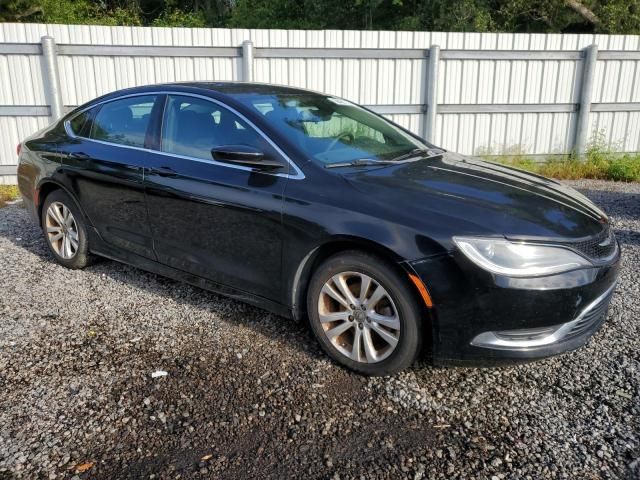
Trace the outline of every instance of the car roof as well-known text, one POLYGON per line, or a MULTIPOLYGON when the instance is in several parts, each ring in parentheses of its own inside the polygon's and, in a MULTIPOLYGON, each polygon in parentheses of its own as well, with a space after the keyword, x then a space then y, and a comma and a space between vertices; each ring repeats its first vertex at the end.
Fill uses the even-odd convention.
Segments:
POLYGON ((186 83, 178 83, 172 85, 181 85, 215 91, 224 94, 255 94, 259 95, 280 94, 301 94, 316 93, 308 90, 281 85, 276 85, 264 83, 234 82, 190 82, 186 83))
POLYGON ((322 93, 293 87, 263 83, 243 82, 170 82, 168 83, 152 84, 122 89, 114 91, 93 99, 73 109, 62 119, 68 119, 78 112, 103 102, 114 100, 120 97, 161 91, 174 92, 197 93, 219 99, 238 108, 243 108, 234 97, 238 95, 254 95, 258 96, 275 95, 315 95, 326 96, 322 93))
POLYGON ((275 85, 263 83, 237 82, 175 82, 149 85, 130 88, 113 92, 109 95, 115 96, 125 94, 141 93, 155 89, 168 89, 173 90, 190 89, 188 90, 196 89, 219 94, 232 96, 238 94, 273 95, 282 94, 286 95, 305 94, 314 94, 321 95, 320 93, 298 88, 280 85, 275 85))

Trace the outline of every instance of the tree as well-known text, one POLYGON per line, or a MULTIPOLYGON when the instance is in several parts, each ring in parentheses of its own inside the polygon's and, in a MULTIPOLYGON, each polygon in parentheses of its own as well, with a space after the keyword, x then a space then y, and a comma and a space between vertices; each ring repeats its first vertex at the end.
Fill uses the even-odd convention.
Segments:
POLYGON ((0 3, 0 22, 10 22, 29 21, 30 18, 38 14, 42 14, 42 6, 35 0, 2 0, 0 3))
POLYGON ((587 32, 633 34, 640 34, 640 0, 309 0, 0 0, 0 21, 34 21, 56 23, 73 23, 178 26, 219 26, 253 28, 424 30, 430 31, 525 32, 555 33, 570 32, 587 32))
POLYGON ((499 15, 503 18, 502 25, 506 31, 538 31, 546 33, 559 32, 575 32, 621 34, 635 34, 640 33, 640 0, 509 0, 499 10, 499 15))

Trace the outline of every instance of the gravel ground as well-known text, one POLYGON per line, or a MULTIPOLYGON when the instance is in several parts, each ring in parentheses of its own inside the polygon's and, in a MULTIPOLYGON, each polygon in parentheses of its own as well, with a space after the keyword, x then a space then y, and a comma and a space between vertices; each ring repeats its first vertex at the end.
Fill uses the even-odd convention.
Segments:
POLYGON ((395 377, 372 379, 358 377, 332 364, 320 351, 306 327, 225 298, 108 260, 81 271, 69 271, 53 262, 39 230, 28 221, 26 211, 16 204, 0 210, 0 478, 399 478, 580 479, 640 477, 640 185, 585 181, 572 183, 610 212, 625 256, 621 276, 606 325, 582 350, 533 364, 497 369, 434 368, 423 364, 395 377), (167 371, 167 376, 151 378, 156 370, 167 371))

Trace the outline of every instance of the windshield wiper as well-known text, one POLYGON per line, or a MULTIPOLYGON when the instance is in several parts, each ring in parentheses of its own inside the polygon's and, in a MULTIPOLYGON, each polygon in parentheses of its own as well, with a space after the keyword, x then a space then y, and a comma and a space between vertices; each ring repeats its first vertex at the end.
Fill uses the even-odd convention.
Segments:
POLYGON ((393 158, 392 161, 397 162, 411 158, 420 156, 421 157, 426 157, 426 158, 440 155, 445 152, 440 149, 434 148, 424 149, 416 148, 406 153, 393 158))
POLYGON ((385 165, 394 164, 407 159, 415 157, 429 158, 440 155, 445 152, 443 150, 435 148, 425 149, 417 148, 406 153, 393 158, 392 159, 382 160, 364 158, 346 162, 341 162, 326 164, 324 168, 353 167, 380 165, 385 165))
POLYGON ((328 164, 325 165, 325 168, 352 167, 368 166, 377 165, 387 165, 395 163, 391 160, 362 159, 358 159, 353 161, 345 162, 340 162, 328 164))

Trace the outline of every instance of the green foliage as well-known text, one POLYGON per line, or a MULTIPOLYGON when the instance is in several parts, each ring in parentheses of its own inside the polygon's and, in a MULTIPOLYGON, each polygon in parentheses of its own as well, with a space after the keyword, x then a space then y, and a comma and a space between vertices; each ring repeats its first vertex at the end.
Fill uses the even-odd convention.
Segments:
POLYGON ((0 0, 0 22, 29 21, 29 18, 41 13, 42 11, 41 3, 36 0, 0 0))
POLYGON ((189 28, 206 27, 207 23, 205 16, 203 12, 187 12, 177 9, 165 11, 158 17, 153 20, 151 24, 152 26, 165 27, 170 27, 177 26, 189 28))
POLYGON ((0 0, 0 21, 18 21, 81 24, 179 26, 188 27, 220 26, 246 28, 329 29, 357 29, 504 32, 593 32, 617 34, 640 34, 640 0, 365 0, 0 0))
POLYGON ((495 31, 499 28, 495 17, 497 13, 496 6, 491 1, 483 0, 461 0, 456 2, 452 2, 445 0, 434 0, 423 3, 420 7, 420 21, 421 29, 436 31, 475 31, 480 32, 495 31))
POLYGON ((640 181, 640 155, 624 155, 623 157, 611 161, 607 167, 607 178, 616 181, 640 181))
POLYGON ((8 202, 17 199, 20 195, 19 191, 17 186, 13 185, 0 185, 0 208, 4 206, 8 202))
POLYGON ((637 34, 640 30, 640 0, 583 0, 579 2, 592 12, 599 21, 592 23, 567 6, 566 0, 508 0, 500 10, 505 19, 505 26, 516 31, 569 32, 597 32, 614 34, 621 33, 637 34))
POLYGON ((367 7, 357 0, 346 1, 336 0, 325 0, 321 1, 307 0, 238 0, 227 22, 227 26, 242 28, 272 28, 295 29, 331 29, 364 28, 367 7))
POLYGON ((640 33, 640 0, 613 0, 606 2, 598 2, 598 7, 596 11, 603 24, 599 30, 606 33, 631 34, 636 34, 640 33))
POLYGON ((38 3, 38 11, 25 20, 49 23, 72 24, 128 25, 141 25, 142 23, 138 11, 130 7, 123 7, 115 5, 112 7, 106 7, 98 2, 91 0, 40 0, 30 3, 38 3))
POLYGON ((615 146, 608 145, 603 131, 598 131, 593 134, 583 159, 574 154, 561 158, 549 158, 543 161, 536 161, 526 155, 516 151, 512 154, 501 156, 496 156, 489 153, 484 153, 485 158, 517 168, 536 173, 543 176, 561 179, 579 179, 584 178, 631 182, 640 180, 640 154, 627 154, 621 155, 614 152, 615 146))
POLYGON ((640 182, 640 154, 627 154, 623 155, 615 154, 603 148, 600 144, 592 143, 582 160, 573 155, 562 159, 549 159, 539 162, 525 156, 517 156, 501 158, 492 157, 489 159, 514 167, 548 177, 563 179, 579 179, 584 178, 631 182, 640 182))

